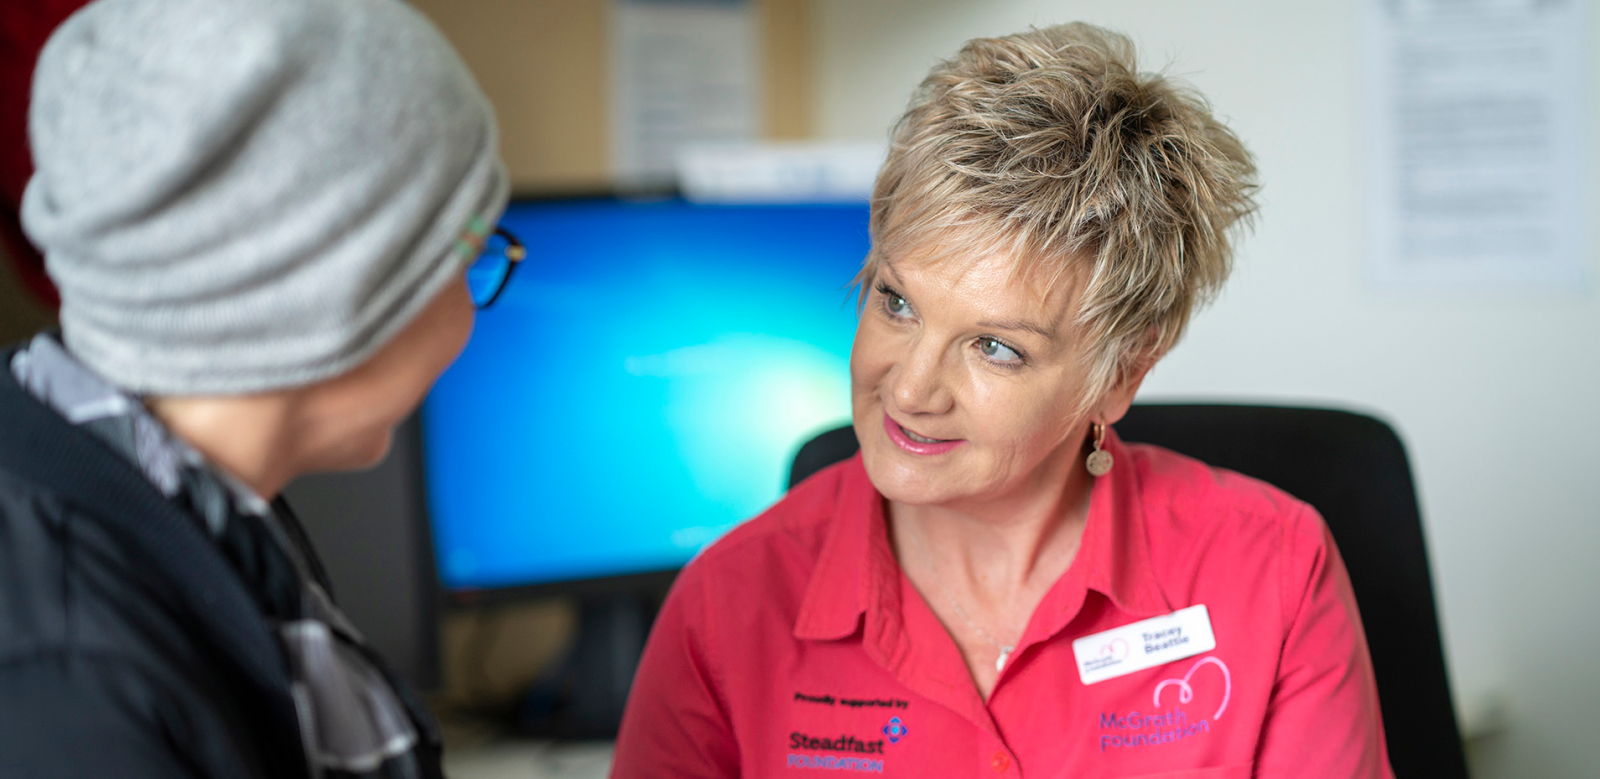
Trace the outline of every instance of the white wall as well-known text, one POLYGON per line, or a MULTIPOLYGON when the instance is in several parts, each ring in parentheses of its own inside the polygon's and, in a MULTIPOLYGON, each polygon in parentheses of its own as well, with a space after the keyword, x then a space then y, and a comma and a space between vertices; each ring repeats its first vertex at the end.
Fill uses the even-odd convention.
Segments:
MULTIPOLYGON (((1566 294, 1450 293, 1407 295, 1377 291, 1364 276, 1361 2, 1124 0, 1093 2, 1006 0, 817 0, 819 130, 826 138, 882 138, 926 69, 970 38, 1081 18, 1132 34, 1148 70, 1168 64, 1200 88, 1258 156, 1265 186, 1259 227, 1242 245, 1238 271, 1219 303, 1199 316, 1185 342, 1151 375, 1143 397, 1252 399, 1332 405, 1371 411, 1395 424, 1408 443, 1419 484, 1455 689, 1468 706, 1501 692, 1511 705, 1509 730, 1474 747, 1477 778, 1596 776, 1600 742, 1592 732, 1600 706, 1600 373, 1600 219, 1590 226, 1590 285, 1566 294)), ((1600 131, 1600 7, 1588 15, 1591 127, 1600 131)), ((1600 153, 1592 154, 1590 178, 1594 202, 1600 203, 1600 153)))

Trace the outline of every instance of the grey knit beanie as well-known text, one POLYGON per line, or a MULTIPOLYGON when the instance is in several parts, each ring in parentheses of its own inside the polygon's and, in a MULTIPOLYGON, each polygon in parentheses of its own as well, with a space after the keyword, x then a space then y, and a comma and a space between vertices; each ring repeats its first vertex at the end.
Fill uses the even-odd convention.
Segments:
POLYGON ((483 234, 504 211, 508 187, 490 106, 453 50, 425 18, 398 0, 97 0, 70 18, 49 40, 37 65, 28 124, 36 172, 25 193, 22 218, 60 292, 62 335, 73 354, 126 390, 163 395, 245 393, 308 384, 353 369, 399 331, 459 273, 470 251, 466 233, 483 234))

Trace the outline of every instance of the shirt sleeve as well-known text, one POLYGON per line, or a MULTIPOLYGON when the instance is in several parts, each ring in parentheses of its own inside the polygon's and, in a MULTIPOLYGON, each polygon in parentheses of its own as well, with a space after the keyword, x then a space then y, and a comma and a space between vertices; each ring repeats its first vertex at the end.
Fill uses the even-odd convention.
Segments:
POLYGON ((611 775, 613 779, 643 779, 648 777, 717 778, 740 776, 739 751, 718 682, 703 582, 693 562, 680 575, 655 622, 636 674, 620 728, 611 775))
POLYGON ((1285 619, 1285 643, 1258 747, 1255 776, 1265 779, 1293 778, 1298 779, 1392 779, 1373 670, 1361 621, 1348 575, 1333 540, 1320 516, 1308 506, 1286 525, 1281 589, 1285 619))

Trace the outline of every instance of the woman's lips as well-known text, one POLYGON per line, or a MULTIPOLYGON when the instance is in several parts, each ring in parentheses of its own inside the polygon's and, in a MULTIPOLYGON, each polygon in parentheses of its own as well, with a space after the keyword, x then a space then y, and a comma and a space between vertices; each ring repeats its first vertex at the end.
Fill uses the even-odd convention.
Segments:
MULTIPOLYGON (((915 434, 913 430, 909 431, 894 421, 888 414, 883 414, 884 427, 889 439, 902 449, 913 454, 924 455, 936 455, 946 453, 965 442, 963 439, 941 440, 928 442, 913 440, 908 433, 915 434)), ((928 437, 916 434, 920 438, 928 437)))

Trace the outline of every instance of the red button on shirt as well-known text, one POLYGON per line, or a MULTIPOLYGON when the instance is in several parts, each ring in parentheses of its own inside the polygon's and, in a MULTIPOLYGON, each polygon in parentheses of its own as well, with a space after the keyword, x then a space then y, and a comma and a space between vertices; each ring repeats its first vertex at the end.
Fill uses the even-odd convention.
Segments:
POLYGON ((991 767, 995 773, 1003 773, 1010 767, 1010 758, 1003 752, 996 752, 993 756, 991 762, 991 767))
POLYGON ((1096 482, 1080 553, 1065 575, 1045 594, 987 702, 980 697, 952 639, 897 566, 888 542, 883 506, 858 457, 818 473, 761 516, 739 527, 684 569, 656 623, 635 681, 617 746, 613 777, 814 777, 868 774, 913 777, 977 776, 1013 770, 1020 776, 1108 777, 1199 770, 1207 777, 1390 777, 1372 671, 1346 571, 1320 518, 1306 505, 1264 484, 1154 447, 1121 444, 1112 434, 1107 441, 1117 466, 1096 482), (1217 647, 1210 651, 1089 685, 1081 683, 1072 641, 1199 603, 1207 606, 1217 647))

